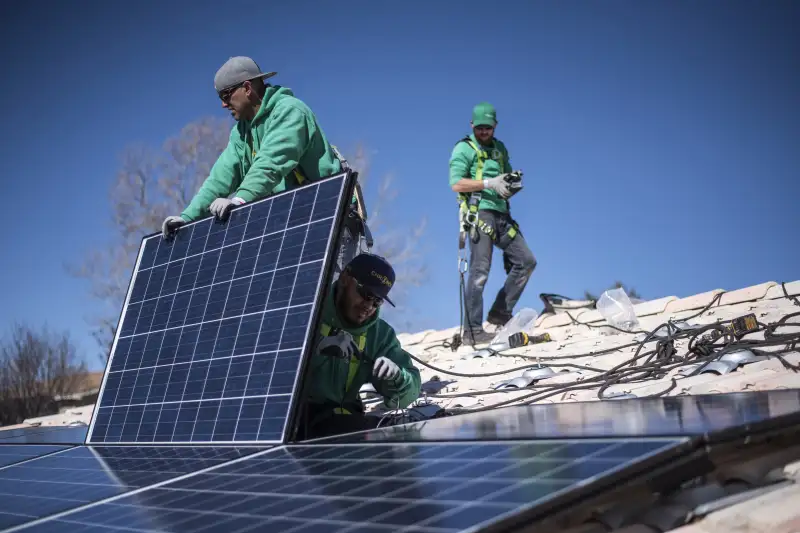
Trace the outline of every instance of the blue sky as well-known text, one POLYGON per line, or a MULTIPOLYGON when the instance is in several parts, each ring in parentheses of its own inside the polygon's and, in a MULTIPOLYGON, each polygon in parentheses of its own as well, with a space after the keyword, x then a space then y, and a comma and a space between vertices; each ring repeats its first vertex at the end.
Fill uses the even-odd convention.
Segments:
MULTIPOLYGON (((580 296, 585 288, 600 291, 619 278, 649 298, 689 295, 717 288, 735 289, 770 280, 800 279, 798 238, 800 185, 800 41, 793 26, 800 17, 800 4, 788 1, 760 2, 617 1, 599 2, 349 2, 174 2, 45 2, 6 9, 0 25, 3 113, 0 285, 0 328, 19 320, 67 331, 93 366, 98 352, 84 319, 95 307, 83 283, 68 276, 63 267, 109 235, 108 191, 125 146, 141 141, 157 146, 187 123, 207 115, 226 116, 212 88, 214 71, 231 55, 250 55, 313 108, 328 137, 345 150, 361 140, 373 151, 373 177, 391 172, 399 189, 394 209, 396 224, 413 225, 424 214, 430 221, 423 243, 431 276, 426 286, 412 291, 406 307, 415 329, 446 328, 458 324, 455 201, 447 182, 449 154, 455 142, 467 133, 472 105, 490 100, 498 108, 498 135, 509 148, 513 166, 525 171, 526 189, 514 199, 513 210, 539 263, 519 305, 540 309, 539 292, 580 296)), ((504 277, 498 254, 485 294, 487 308, 504 277)))

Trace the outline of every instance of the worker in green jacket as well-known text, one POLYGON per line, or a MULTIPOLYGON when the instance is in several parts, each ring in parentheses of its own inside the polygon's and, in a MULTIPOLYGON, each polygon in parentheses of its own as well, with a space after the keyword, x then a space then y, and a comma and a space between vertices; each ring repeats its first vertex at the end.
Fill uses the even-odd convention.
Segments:
POLYGON ((395 282, 395 274, 390 264, 378 255, 362 253, 348 263, 324 300, 320 327, 305 379, 305 401, 301 408, 299 438, 306 439, 374 428, 380 420, 377 416, 365 416, 358 390, 368 381, 384 399, 384 405, 390 409, 403 409, 417 399, 421 388, 420 372, 413 364, 410 356, 401 346, 392 327, 379 317, 379 310, 384 301, 394 306, 387 294, 395 282))
MULTIPOLYGON (((167 216, 162 225, 162 231, 165 238, 182 225, 210 215, 224 221, 233 206, 251 202, 341 172, 346 163, 328 141, 312 110, 288 88, 265 83, 275 72, 264 73, 252 58, 239 56, 230 58, 215 74, 214 85, 224 108, 228 110, 237 122, 232 129, 228 144, 211 169, 210 174, 189 204, 180 215, 167 216)), ((353 228, 343 229, 343 245, 352 248, 359 245, 358 235, 352 236, 353 228)), ((354 256, 355 250, 342 250, 338 253, 344 259, 354 256)))
POLYGON ((487 320, 491 325, 502 326, 512 318, 514 308, 536 266, 536 260, 517 225, 510 215, 509 198, 521 189, 521 172, 512 170, 508 152, 503 142, 494 136, 497 123, 495 107, 488 103, 480 103, 474 107, 471 124, 473 133, 458 142, 452 151, 449 163, 449 183, 452 190, 458 194, 462 214, 471 213, 475 218, 464 218, 466 228, 461 228, 469 234, 470 252, 468 267, 462 341, 471 345, 491 342, 494 336, 483 329, 483 290, 488 279, 494 245, 503 251, 507 276, 488 313, 487 320))
POLYGON ((310 108, 285 87, 268 85, 264 80, 274 76, 275 72, 264 73, 251 58, 239 56, 229 59, 216 73, 214 84, 223 106, 237 122, 232 129, 228 144, 211 169, 209 176, 180 216, 170 216, 164 221, 163 228, 165 234, 183 224, 212 214, 222 219, 232 205, 238 205, 294 188, 306 179, 312 181, 339 173, 341 168, 340 164, 310 108))

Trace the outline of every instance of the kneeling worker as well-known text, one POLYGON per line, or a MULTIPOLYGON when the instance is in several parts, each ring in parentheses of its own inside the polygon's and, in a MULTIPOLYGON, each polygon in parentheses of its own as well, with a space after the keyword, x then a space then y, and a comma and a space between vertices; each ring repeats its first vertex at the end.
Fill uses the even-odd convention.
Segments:
POLYGON ((364 408, 359 396, 359 389, 368 381, 384 399, 384 404, 391 409, 405 408, 418 398, 421 386, 420 372, 412 363, 410 356, 401 346, 392 327, 379 317, 379 308, 385 301, 394 306, 387 296, 395 280, 394 270, 382 257, 364 252, 350 261, 332 287, 323 304, 321 325, 306 376, 306 402, 301 407, 299 439, 308 439, 375 428, 379 417, 365 417, 364 408))

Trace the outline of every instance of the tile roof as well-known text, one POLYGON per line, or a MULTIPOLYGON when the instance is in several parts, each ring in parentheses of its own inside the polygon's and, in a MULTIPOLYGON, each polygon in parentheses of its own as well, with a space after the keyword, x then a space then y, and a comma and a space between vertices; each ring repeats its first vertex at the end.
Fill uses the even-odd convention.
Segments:
MULTIPOLYGON (((537 401, 549 403, 599 400, 603 382, 596 379, 604 372, 630 361, 645 336, 611 329, 597 310, 584 308, 561 313, 542 315, 537 319, 533 335, 548 333, 553 341, 504 351, 498 355, 483 356, 474 348, 464 345, 453 351, 445 345, 458 331, 458 327, 440 331, 429 330, 414 334, 399 334, 398 338, 405 349, 419 360, 416 364, 427 386, 438 385, 430 379, 441 380, 446 385, 439 394, 429 396, 443 407, 471 409, 505 403, 538 390, 545 391, 559 383, 565 387, 537 401), (522 377, 524 370, 538 365, 551 367, 554 375, 535 381, 530 388, 511 388, 498 392, 493 389, 514 378, 522 377)), ((642 331, 650 332, 669 320, 688 319, 690 325, 701 326, 729 320, 751 313, 763 324, 773 323, 792 313, 800 312, 800 303, 794 295, 800 294, 800 281, 782 284, 771 282, 729 292, 719 289, 684 298, 672 296, 644 302, 634 306, 642 331)), ((684 378, 685 366, 676 366, 663 375, 608 386, 601 392, 604 398, 626 394, 634 396, 700 394, 791 388, 800 388, 800 373, 786 366, 800 364, 800 352, 794 351, 775 357, 751 357, 742 364, 718 365, 717 373, 706 372, 684 378)), ((675 341, 676 353, 680 356, 687 354, 688 338, 675 341)), ((782 350, 785 345, 758 347, 767 353, 782 350)), ((745 339, 764 340, 762 331, 748 335, 745 339)), ((656 348, 657 338, 644 345, 643 352, 656 348)), ((779 333, 798 331, 800 327, 786 326, 779 333)))

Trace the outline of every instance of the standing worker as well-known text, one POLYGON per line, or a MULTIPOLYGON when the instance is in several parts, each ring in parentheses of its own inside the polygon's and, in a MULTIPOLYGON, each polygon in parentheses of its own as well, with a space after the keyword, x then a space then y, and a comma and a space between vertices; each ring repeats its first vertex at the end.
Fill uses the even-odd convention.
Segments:
POLYGON ((473 134, 461 139, 453 149, 449 164, 451 189, 458 194, 462 231, 466 233, 470 242, 470 254, 468 276, 466 287, 463 332, 462 341, 473 346, 491 341, 494 335, 483 329, 483 290, 488 279, 494 245, 503 251, 507 277, 488 313, 487 322, 501 327, 512 318, 514 308, 536 266, 536 260, 517 225, 510 215, 509 198, 520 190, 522 173, 511 169, 508 152, 504 144, 493 136, 497 124, 495 107, 488 103, 480 103, 474 107, 471 124, 473 134))
MULTIPOLYGON (((328 141, 312 110, 288 88, 264 83, 277 72, 264 73, 252 58, 239 56, 227 60, 215 75, 214 86, 224 108, 228 110, 237 122, 232 128, 228 144, 211 169, 210 174, 189 204, 180 215, 167 216, 162 225, 162 232, 165 238, 182 225, 210 215, 224 221, 233 206, 255 201, 341 172, 346 166, 346 162, 328 141)), ((345 235, 344 244, 349 247, 358 246, 358 235, 345 235)), ((340 261, 345 261, 356 254, 353 250, 339 251, 340 261)), ((355 194, 348 219, 358 218, 355 194)), ((344 230, 354 234, 354 223, 344 230)))

